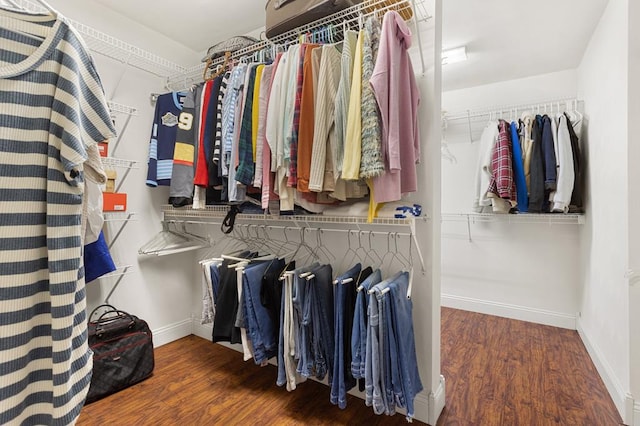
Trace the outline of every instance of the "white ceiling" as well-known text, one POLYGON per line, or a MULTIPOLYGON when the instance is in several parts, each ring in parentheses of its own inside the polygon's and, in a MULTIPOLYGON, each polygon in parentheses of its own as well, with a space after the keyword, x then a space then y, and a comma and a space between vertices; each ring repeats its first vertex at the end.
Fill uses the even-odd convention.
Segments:
MULTIPOLYGON (((452 90, 578 67, 586 46, 608 0, 443 0, 443 49, 466 45, 469 58, 466 62, 446 65, 443 69, 443 90, 452 90)), ((91 0, 128 17, 144 26, 161 33, 195 52, 203 52, 211 45, 235 35, 245 34, 265 26, 264 2, 256 0, 134 0, 91 0)))
POLYGON ((487 1, 469 0, 443 0, 443 49, 467 45, 468 61, 443 66, 443 90, 452 90, 573 68, 579 65, 588 42, 609 0, 491 0, 487 1))

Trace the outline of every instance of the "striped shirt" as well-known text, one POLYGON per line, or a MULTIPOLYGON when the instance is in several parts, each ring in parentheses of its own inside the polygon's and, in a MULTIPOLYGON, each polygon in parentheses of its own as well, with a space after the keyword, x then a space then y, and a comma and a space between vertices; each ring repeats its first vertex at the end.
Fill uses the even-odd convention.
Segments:
POLYGON ((8 11, 0 8, 0 150, 0 338, 0 424, 34 424, 63 425, 75 423, 85 399, 91 378, 92 354, 88 346, 84 272, 81 255, 81 217, 84 188, 83 162, 87 159, 87 147, 113 136, 114 131, 99 78, 83 43, 64 18, 8 11))

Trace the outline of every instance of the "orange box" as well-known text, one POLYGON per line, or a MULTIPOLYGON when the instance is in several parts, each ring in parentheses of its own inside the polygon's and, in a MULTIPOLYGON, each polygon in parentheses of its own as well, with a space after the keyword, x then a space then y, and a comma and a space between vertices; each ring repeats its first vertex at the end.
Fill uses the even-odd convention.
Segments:
POLYGON ((103 211, 108 212, 115 212, 126 211, 127 203, 127 193, 111 193, 103 192, 103 211))
POLYGON ((97 144, 98 146, 99 153, 101 157, 107 157, 108 155, 108 143, 106 142, 101 142, 97 144))

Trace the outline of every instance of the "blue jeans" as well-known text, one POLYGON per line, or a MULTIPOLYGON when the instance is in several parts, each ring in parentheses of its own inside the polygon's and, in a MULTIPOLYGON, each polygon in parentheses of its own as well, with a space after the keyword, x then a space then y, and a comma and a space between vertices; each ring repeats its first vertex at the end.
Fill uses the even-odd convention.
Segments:
POLYGON ((412 319, 412 301, 407 298, 408 281, 409 277, 407 272, 403 272, 401 276, 396 279, 390 287, 391 291, 389 293, 392 308, 391 313, 393 326, 397 344, 397 351, 398 367, 400 375, 399 380, 406 404, 407 418, 409 419, 414 416, 414 398, 423 388, 419 374, 415 347, 414 330, 412 319))
POLYGON ((312 270, 315 277, 310 280, 311 300, 312 323, 314 339, 313 354, 316 377, 321 380, 328 374, 330 383, 333 379, 334 347, 334 339, 333 335, 334 325, 333 294, 332 273, 332 269, 331 265, 322 265, 312 270))
POLYGON ((297 274, 294 277, 293 291, 294 290, 293 300, 294 314, 294 321, 296 325, 296 355, 298 362, 296 371, 305 377, 311 377, 313 368, 313 355, 311 349, 311 326, 310 303, 311 296, 309 292, 309 281, 297 274))
POLYGON ((267 271, 272 268, 280 270, 284 267, 284 260, 275 260, 270 262, 248 265, 245 269, 243 279, 243 297, 245 301, 245 310, 247 330, 254 349, 254 360, 257 364, 261 364, 276 355, 278 342, 275 339, 275 335, 276 325, 272 321, 268 311, 262 304, 260 300, 260 292, 262 284, 262 278, 267 271))
MULTIPOLYGON (((344 345, 345 339, 345 316, 347 309, 347 292, 353 290, 353 283, 343 284, 343 281, 349 279, 355 282, 362 268, 360 263, 358 263, 344 274, 337 278, 337 283, 334 287, 334 352, 333 375, 331 383, 330 400, 331 404, 336 404, 342 409, 346 408, 347 377, 347 366, 345 366, 345 349, 344 345)), ((352 387, 356 383, 350 383, 352 387)))
POLYGON ((214 306, 217 302, 218 294, 220 283, 220 273, 218 267, 220 266, 216 264, 212 264, 210 267, 211 278, 212 284, 212 290, 214 306))
POLYGON ((351 338, 351 343, 352 357, 351 370, 354 378, 361 379, 365 379, 365 365, 366 347, 367 325, 367 314, 369 299, 368 290, 381 281, 381 272, 379 269, 374 272, 361 284, 362 290, 357 293, 353 324, 351 338))

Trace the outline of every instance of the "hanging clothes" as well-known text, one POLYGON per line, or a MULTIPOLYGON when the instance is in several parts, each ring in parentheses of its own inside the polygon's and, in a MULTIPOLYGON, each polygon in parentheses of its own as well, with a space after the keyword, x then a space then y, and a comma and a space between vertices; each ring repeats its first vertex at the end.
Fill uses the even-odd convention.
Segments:
POLYGON ((572 150, 571 137, 569 130, 568 120, 564 114, 560 114, 558 118, 557 156, 558 166, 557 186, 553 196, 553 200, 552 211, 566 213, 569 211, 569 205, 571 201, 571 195, 574 190, 575 173, 574 168, 574 158, 572 150))
POLYGON ((521 133, 520 137, 522 149, 523 161, 527 191, 530 198, 531 188, 531 161, 533 145, 533 126, 534 118, 525 113, 520 120, 521 124, 520 129, 521 133))
POLYGON ((578 134, 575 129, 576 126, 581 126, 581 121, 572 122, 571 117, 565 112, 565 116, 567 121, 567 125, 570 137, 572 150, 574 170, 574 181, 573 190, 571 198, 570 209, 581 212, 583 205, 583 191, 582 187, 583 181, 583 167, 578 134))
POLYGON ((544 163, 544 174, 545 178, 544 183, 544 198, 542 211, 546 213, 550 211, 550 206, 549 201, 552 200, 552 193, 556 190, 557 182, 557 173, 556 148, 554 144, 556 137, 554 133, 555 124, 552 118, 545 114, 542 118, 543 127, 542 140, 542 152, 544 163))
POLYGON ((384 164, 382 158, 382 149, 381 142, 382 132, 380 118, 380 114, 372 88, 369 81, 372 76, 377 56, 381 29, 378 19, 370 16, 365 23, 363 45, 362 67, 361 128, 362 133, 361 137, 362 151, 360 165, 360 178, 367 179, 381 175, 384 171, 384 164))
POLYGON ((513 170, 516 188, 517 198, 517 207, 519 212, 526 213, 528 210, 528 197, 525 172, 524 169, 522 150, 517 122, 511 122, 511 131, 512 151, 513 157, 512 161, 513 165, 513 170))
POLYGON ((334 45, 323 45, 319 72, 318 89, 315 108, 315 127, 310 172, 309 189, 314 192, 331 191, 335 188, 335 179, 332 166, 330 170, 326 167, 328 159, 327 152, 331 153, 330 147, 335 146, 335 128, 334 124, 335 116, 335 99, 338 87, 340 75, 340 70, 339 66, 341 58, 340 53, 334 45))
POLYGON ((354 52, 353 70, 348 111, 347 118, 346 137, 344 141, 344 152, 341 178, 347 180, 359 180, 362 143, 362 69, 363 64, 362 60, 364 37, 364 31, 360 30, 354 52))
MULTIPOLYGON (((371 288, 382 281, 382 276, 379 268, 363 280, 357 290, 356 302, 354 312, 351 339, 351 348, 352 358, 351 369, 353 377, 357 379, 365 379, 366 335, 367 337, 368 317, 367 315, 370 297, 368 293, 371 288)), ((360 391, 364 391, 364 381, 361 380, 360 391)))
POLYGON ((347 392, 355 386, 357 382, 352 372, 352 358, 351 335, 353 328, 356 305, 356 288, 373 272, 371 267, 362 269, 359 263, 335 279, 334 298, 334 328, 335 340, 333 374, 333 379, 331 383, 330 400, 332 404, 337 405, 342 409, 346 408, 347 392))
POLYGON ((498 123, 495 121, 490 121, 483 131, 480 139, 478 155, 478 162, 476 168, 475 185, 475 197, 472 208, 474 212, 481 213, 491 205, 491 201, 487 195, 487 191, 491 182, 492 170, 491 160, 495 145, 497 141, 498 133, 498 123))
POLYGON ((195 92, 189 91, 183 101, 183 107, 179 117, 178 129, 173 157, 173 169, 169 195, 170 195, 169 202, 176 207, 184 206, 192 203, 195 153, 194 139, 195 137, 195 92))
POLYGON ((146 185, 151 187, 164 186, 169 186, 171 181, 173 166, 173 159, 179 114, 182 110, 182 105, 183 99, 186 93, 180 92, 171 92, 165 94, 159 95, 156 102, 149 147, 148 160, 148 167, 146 185))
POLYGON ((214 146, 213 162, 217 164, 218 170, 218 176, 221 177, 228 175, 223 171, 223 135, 223 120, 224 116, 223 114, 224 100, 227 93, 229 81, 231 74, 230 72, 226 72, 222 77, 220 85, 220 90, 218 95, 218 99, 216 121, 216 130, 214 146))
POLYGON ((258 102, 258 124, 256 138, 256 146, 255 169, 253 184, 254 188, 262 188, 263 176, 263 159, 266 140, 266 124, 268 97, 270 91, 273 74, 276 64, 272 63, 263 67, 259 85, 258 102))
POLYGON ((530 165, 530 185, 529 208, 529 212, 534 213, 542 213, 544 204, 545 179, 543 151, 542 146, 542 141, 543 121, 541 116, 537 115, 533 120, 532 133, 532 151, 530 165))
POLYGON ((301 96, 300 113, 300 121, 298 139, 297 180, 297 187, 298 191, 307 193, 310 192, 309 187, 309 183, 315 121, 315 111, 316 93, 314 89, 313 68, 312 61, 313 51, 320 48, 321 45, 311 44, 307 45, 303 62, 303 84, 301 96))
POLYGON ((34 14, 0 9, 0 63, 0 93, 19 93, 3 105, 0 125, 3 141, 0 153, 3 175, 0 197, 4 213, 0 225, 4 237, 0 243, 0 263, 3 273, 0 279, 0 308, 3 318, 3 332, 0 354, 2 397, 0 424, 32 424, 67 425, 76 422, 88 390, 91 377, 91 353, 87 341, 86 300, 82 252, 81 216, 84 191, 83 169, 88 147, 114 137, 115 131, 98 74, 86 46, 62 15, 34 14))
POLYGON ((289 152, 289 170, 287 182, 287 186, 297 188, 298 150, 298 144, 300 121, 300 114, 304 72, 304 61, 307 44, 301 44, 297 60, 297 65, 294 98, 294 103, 291 133, 288 138, 289 152))
POLYGON ((255 167, 253 152, 253 95, 257 76, 257 72, 260 65, 256 64, 252 64, 249 69, 246 84, 243 89, 245 93, 245 101, 242 110, 241 126, 238 147, 238 164, 234 178, 238 182, 244 185, 251 185, 253 179, 255 167))
POLYGON ((335 112, 336 140, 336 144, 335 157, 332 159, 341 178, 347 129, 348 112, 353 72, 354 56, 356 49, 358 33, 351 30, 347 30, 344 35, 343 45, 341 59, 341 68, 340 81, 336 97, 335 112))
POLYGON ((516 205, 516 187, 513 174, 513 163, 512 144, 509 136, 510 130, 509 124, 501 119, 498 124, 498 138, 492 153, 491 164, 491 179, 489 185, 487 197, 491 199, 493 211, 495 213, 509 213, 510 209, 516 205))
POLYGON ((398 201, 403 194, 417 191, 417 175, 416 166, 420 158, 420 137, 417 119, 417 111, 420 100, 420 96, 408 51, 411 46, 411 32, 404 20, 396 11, 390 11, 384 15, 379 49, 373 74, 370 80, 382 118, 382 150, 385 163, 385 173, 373 179, 373 195, 375 203, 398 201))
POLYGON ((262 179, 261 208, 265 209, 269 209, 269 200, 278 197, 273 193, 274 183, 274 177, 271 172, 272 156, 273 149, 275 142, 272 138, 274 137, 273 133, 269 133, 269 126, 274 126, 274 121, 278 118, 271 112, 270 107, 273 107, 271 97, 275 93, 280 91, 273 88, 277 77, 276 73, 279 68, 280 60, 283 55, 278 53, 272 65, 273 69, 271 72, 272 76, 265 94, 267 98, 263 101, 266 103, 265 116, 265 135, 263 144, 262 179))
POLYGON ((83 198, 83 205, 81 231, 84 246, 83 255, 85 274, 85 281, 88 283, 117 269, 112 258, 102 230, 104 224, 103 207, 103 196, 100 186, 106 184, 107 176, 102 164, 97 145, 87 146, 87 159, 84 164, 84 178, 85 190, 83 198))

